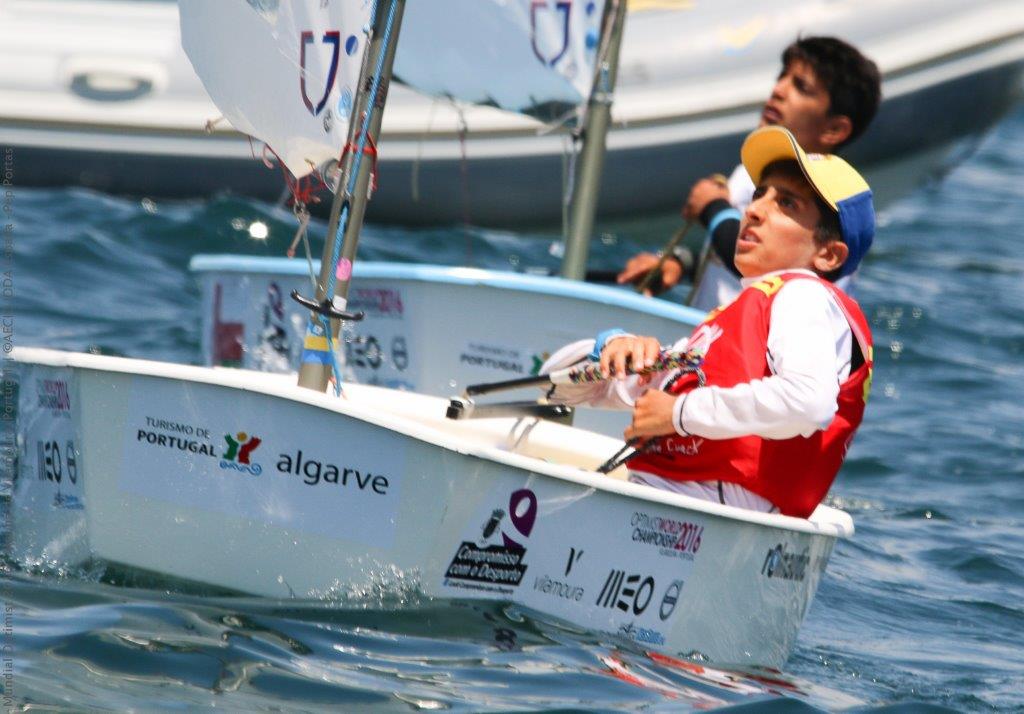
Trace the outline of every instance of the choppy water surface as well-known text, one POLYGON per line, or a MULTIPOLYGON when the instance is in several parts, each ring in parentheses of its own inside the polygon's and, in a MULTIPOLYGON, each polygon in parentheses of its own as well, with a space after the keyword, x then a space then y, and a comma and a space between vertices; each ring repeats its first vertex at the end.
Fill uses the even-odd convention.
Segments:
MULTIPOLYGON (((62 708, 169 709, 214 706, 235 710, 397 709, 638 708, 673 710, 757 703, 782 710, 872 708, 908 702, 967 710, 1024 710, 1024 318, 1024 246, 1024 115, 1022 111, 1002 123, 974 156, 939 184, 921 189, 884 213, 877 245, 863 272, 859 295, 876 335, 877 367, 869 413, 834 491, 833 502, 854 515, 857 537, 839 544, 784 672, 721 669, 667 660, 605 635, 572 629, 519 608, 425 599, 402 573, 380 573, 380 579, 310 601, 276 601, 199 591, 155 577, 103 567, 60 575, 6 566, 0 582, 14 648, 13 693, 20 704, 62 708)), ((198 292, 185 267, 197 251, 281 255, 294 231, 289 211, 228 196, 190 204, 127 200, 78 190, 18 191, 16 342, 187 362, 198 361, 198 292), (256 220, 270 226, 267 241, 252 241, 247 228, 256 220)), ((370 227, 363 238, 360 257, 515 268, 556 266, 547 236, 525 241, 510 233, 479 230, 408 231, 370 227)), ((677 224, 664 217, 617 227, 596 247, 591 267, 614 267, 641 245, 654 245, 677 224)))

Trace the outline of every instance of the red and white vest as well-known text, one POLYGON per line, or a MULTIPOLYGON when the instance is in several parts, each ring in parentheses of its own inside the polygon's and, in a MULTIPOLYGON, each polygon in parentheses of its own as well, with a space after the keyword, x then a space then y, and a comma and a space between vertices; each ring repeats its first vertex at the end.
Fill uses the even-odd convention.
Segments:
MULTIPOLYGON (((708 385, 726 388, 771 376, 767 358, 767 344, 772 304, 779 290, 788 280, 803 279, 818 280, 831 292, 847 319, 864 360, 840 386, 837 411, 831 425, 807 437, 773 440, 755 436, 721 439, 674 435, 658 438, 651 448, 628 461, 628 468, 678 481, 721 481, 735 483, 775 504, 784 515, 808 517, 827 493, 838 472, 855 431, 861 422, 869 390, 873 365, 871 338, 867 322, 856 302, 827 281, 794 272, 770 277, 749 286, 726 308, 712 312, 696 330, 691 340, 713 327, 723 331, 708 350, 702 367, 708 385)), ((678 395, 697 387, 696 375, 688 374, 676 382, 669 391, 678 395)))

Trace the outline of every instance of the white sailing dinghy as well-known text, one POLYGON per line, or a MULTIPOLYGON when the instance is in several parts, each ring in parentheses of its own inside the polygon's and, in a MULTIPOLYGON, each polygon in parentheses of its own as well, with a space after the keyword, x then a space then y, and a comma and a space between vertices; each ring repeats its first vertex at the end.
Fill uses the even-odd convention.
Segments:
MULTIPOLYGON (((18 382, 17 464, 10 508, 10 554, 21 562, 65 565, 95 558, 270 597, 317 597, 393 577, 432 596, 512 601, 588 629, 619 634, 648 648, 674 655, 702 655, 718 661, 780 666, 788 656, 837 538, 852 535, 849 515, 821 505, 809 520, 749 512, 624 482, 622 466, 606 475, 594 470, 622 445, 616 439, 532 417, 447 420, 445 399, 370 386, 348 385, 340 397, 322 390, 338 365, 306 360, 297 387, 287 375, 181 365, 18 347, 11 363, 18 382)), ((343 240, 332 266, 349 256, 370 181, 361 150, 379 128, 374 112, 382 105, 406 0, 380 0, 369 30, 350 62, 364 66, 349 135, 360 148, 346 168, 334 211, 343 240)), ((353 0, 323 8, 252 3, 269 27, 348 27, 364 2, 353 0)), ((336 270, 325 291, 309 301, 319 313, 310 321, 307 352, 328 352, 338 322, 321 315, 343 313, 349 276, 336 270)))
MULTIPOLYGON (((571 207, 562 277, 516 274, 508 271, 365 262, 356 265, 349 307, 365 312, 368 320, 348 327, 345 342, 347 376, 360 382, 444 396, 465 384, 535 374, 546 349, 617 324, 660 337, 666 345, 695 328, 704 313, 680 305, 644 299, 626 289, 583 283, 601 176, 626 7, 599 27, 600 6, 550 2, 510 3, 501 21, 521 27, 521 33, 508 32, 496 22, 493 3, 447 2, 444 12, 426 11, 426 5, 411 5, 396 71, 406 83, 423 92, 481 101, 526 114, 549 113, 557 106, 578 126, 582 149, 569 192, 571 207), (430 46, 465 45, 465 52, 436 61, 430 46), (449 339, 437 340, 438 325, 458 326, 449 339), (469 304, 482 319, 466 319, 469 304)), ((198 274, 202 292, 201 325, 204 364, 292 372, 300 357, 305 325, 305 309, 285 297, 294 290, 305 290, 316 265, 303 260, 226 255, 194 256, 189 268, 198 274)), ((341 154, 347 140, 336 121, 331 129, 310 117, 316 110, 306 96, 288 112, 267 115, 267 96, 295 95, 294 58, 287 52, 266 51, 273 41, 287 45, 294 40, 285 32, 264 41, 262 24, 247 45, 251 58, 241 61, 209 51, 221 23, 189 10, 187 3, 181 15, 183 44, 210 95, 234 125, 276 149, 291 172, 301 179, 341 154), (262 91, 244 84, 258 75, 262 91), (240 80, 224 67, 237 67, 240 80)), ((576 423, 612 435, 620 435, 628 420, 619 413, 583 408, 576 423)), ((240 12, 228 5, 217 12, 223 16, 240 12)), ((333 106, 327 95, 316 105, 333 106)), ((231 22, 246 37, 244 23, 231 22)))

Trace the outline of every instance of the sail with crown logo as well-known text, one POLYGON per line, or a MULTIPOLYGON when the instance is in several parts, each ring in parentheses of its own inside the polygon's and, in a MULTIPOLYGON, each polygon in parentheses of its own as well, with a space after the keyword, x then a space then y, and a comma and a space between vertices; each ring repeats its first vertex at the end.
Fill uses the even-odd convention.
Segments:
POLYGON ((279 2, 275 0, 179 0, 183 45, 211 98, 235 128, 267 143, 297 178, 306 175, 331 158, 336 158, 347 137, 349 118, 366 45, 364 29, 370 22, 371 3, 363 1, 322 3, 318 0, 303 2, 279 2))
MULTIPOLYGON (((374 3, 365 0, 280 2, 276 0, 180 0, 182 43, 196 71, 214 102, 234 127, 267 143, 296 177, 304 176, 339 154, 346 140, 349 120, 366 45, 366 33, 374 3)), ((394 77, 425 93, 549 118, 580 105, 590 92, 604 0, 429 0, 410 3, 403 21, 394 77)))

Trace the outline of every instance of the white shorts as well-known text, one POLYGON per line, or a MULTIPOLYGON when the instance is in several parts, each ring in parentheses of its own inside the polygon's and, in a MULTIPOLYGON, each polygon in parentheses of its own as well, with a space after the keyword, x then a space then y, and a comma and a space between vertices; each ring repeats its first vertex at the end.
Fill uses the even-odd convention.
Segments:
POLYGON ((768 500, 734 483, 718 481, 680 481, 668 479, 644 472, 630 470, 628 478, 630 482, 649 486, 693 497, 759 512, 778 513, 780 509, 768 500))

